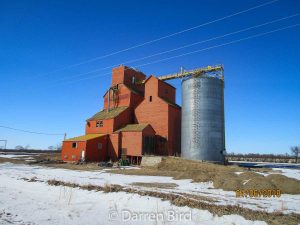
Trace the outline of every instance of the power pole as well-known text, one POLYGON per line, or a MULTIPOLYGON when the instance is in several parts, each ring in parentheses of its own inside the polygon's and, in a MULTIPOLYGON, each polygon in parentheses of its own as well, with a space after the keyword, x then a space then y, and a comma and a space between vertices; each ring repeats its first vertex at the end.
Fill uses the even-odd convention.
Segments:
POLYGON ((4 143, 4 148, 6 151, 7 144, 7 140, 0 140, 0 141, 4 141, 5 145, 4 143))

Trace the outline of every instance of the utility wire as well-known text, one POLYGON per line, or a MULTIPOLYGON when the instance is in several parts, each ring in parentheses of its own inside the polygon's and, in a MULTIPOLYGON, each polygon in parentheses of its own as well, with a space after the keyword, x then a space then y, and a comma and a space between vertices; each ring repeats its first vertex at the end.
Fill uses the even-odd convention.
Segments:
POLYGON ((97 57, 84 61, 74 64, 67 66, 61 68, 44 74, 45 75, 53 73, 67 69, 82 65, 91 62, 109 57, 117 54, 131 50, 137 48, 151 44, 180 34, 197 29, 201 27, 221 21, 241 14, 269 5, 278 1, 280 0, 273 0, 247 9, 228 15, 202 24, 182 30, 168 35, 139 44, 130 47, 117 51, 104 55, 97 57))
MULTIPOLYGON (((197 53, 220 47, 225 46, 243 41, 258 37, 277 32, 288 29, 296 27, 300 25, 300 24, 294 24, 296 25, 292 25, 284 27, 266 32, 261 33, 254 35, 249 36, 245 38, 243 38, 228 42, 222 44, 216 45, 198 50, 170 57, 159 60, 154 61, 147 63, 142 64, 134 66, 136 68, 145 66, 161 62, 170 60, 172 59, 181 57, 197 53)), ((72 83, 81 81, 91 79, 108 75, 112 74, 111 73, 107 73, 107 74, 96 75, 94 76, 88 77, 81 79, 68 82, 68 83, 72 83)))
POLYGON ((60 136, 65 134, 48 133, 40 132, 38 132, 26 130, 15 128, 10 127, 6 126, 4 126, 0 125, 0 128, 10 129, 11 130, 18 131, 22 132, 36 134, 45 135, 49 135, 60 136))
POLYGON ((225 43, 198 50, 190 52, 175 56, 166 58, 164 59, 154 61, 136 66, 134 67, 139 67, 148 65, 157 63, 180 57, 196 53, 212 49, 228 45, 236 43, 247 40, 258 37, 273 33, 288 29, 295 27, 300 26, 300 24, 295 24, 293 25, 292 25, 273 30, 267 32, 261 33, 244 38, 243 38, 225 43))
POLYGON ((289 16, 277 19, 267 22, 257 25, 232 32, 222 35, 214 37, 204 40, 185 45, 169 50, 161 52, 160 52, 150 55, 144 57, 131 60, 110 66, 105 67, 94 70, 84 73, 82 73, 63 78, 58 80, 57 82, 63 81, 66 80, 73 78, 80 77, 86 75, 104 70, 113 68, 122 64, 122 65, 140 61, 157 56, 175 51, 190 47, 196 45, 205 43, 210 41, 215 40, 229 36, 247 31, 264 26, 281 21, 295 17, 299 16, 300 14, 300 13, 298 13, 289 16))

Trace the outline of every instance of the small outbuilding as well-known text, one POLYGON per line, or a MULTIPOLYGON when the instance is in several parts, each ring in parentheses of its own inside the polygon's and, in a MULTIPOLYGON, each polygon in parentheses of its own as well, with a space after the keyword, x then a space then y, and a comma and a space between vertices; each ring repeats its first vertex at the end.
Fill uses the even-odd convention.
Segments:
POLYGON ((105 161, 107 156, 107 136, 109 135, 103 134, 88 134, 68 139, 67 138, 64 142, 63 140, 62 153, 62 159, 65 161, 80 161, 78 160, 85 161, 105 161))
POLYGON ((124 127, 116 131, 115 132, 115 133, 119 133, 121 145, 121 156, 125 156, 134 164, 139 164, 141 161, 141 157, 144 155, 151 155, 155 154, 155 132, 151 125, 149 124, 129 124, 124 127))

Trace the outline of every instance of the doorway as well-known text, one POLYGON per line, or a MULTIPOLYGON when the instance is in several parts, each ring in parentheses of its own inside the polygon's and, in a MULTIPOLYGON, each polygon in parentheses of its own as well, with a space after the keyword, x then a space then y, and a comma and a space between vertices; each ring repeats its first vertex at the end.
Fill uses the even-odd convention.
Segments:
POLYGON ((85 159, 85 150, 82 150, 81 153, 81 161, 83 161, 84 163, 85 159))

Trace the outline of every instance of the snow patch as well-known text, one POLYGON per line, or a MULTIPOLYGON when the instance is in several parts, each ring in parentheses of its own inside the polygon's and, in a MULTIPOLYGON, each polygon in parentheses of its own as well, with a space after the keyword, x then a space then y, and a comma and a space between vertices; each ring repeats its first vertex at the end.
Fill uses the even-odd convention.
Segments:
POLYGON ((25 155, 11 154, 0 154, 0 158, 16 158, 30 156, 32 155, 25 155))
POLYGON ((233 172, 238 175, 239 175, 245 172, 233 172))
POLYGON ((281 171, 281 173, 279 173, 287 177, 293 178, 299 180, 300 180, 300 170, 298 169, 293 169, 277 168, 273 168, 274 171, 281 171))

